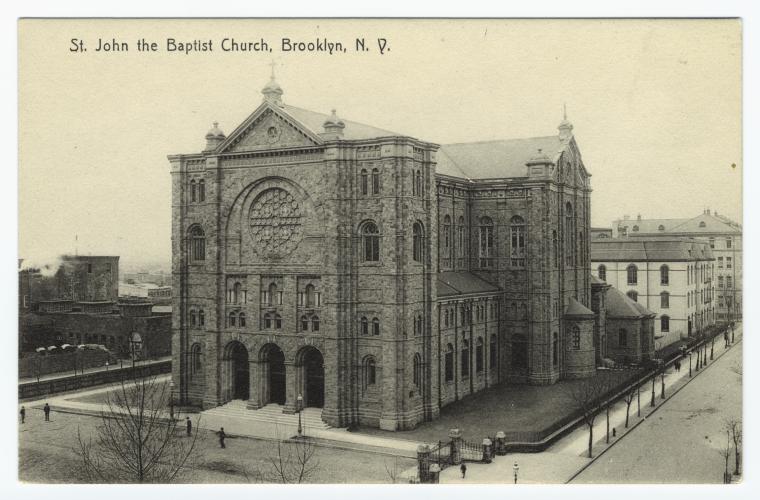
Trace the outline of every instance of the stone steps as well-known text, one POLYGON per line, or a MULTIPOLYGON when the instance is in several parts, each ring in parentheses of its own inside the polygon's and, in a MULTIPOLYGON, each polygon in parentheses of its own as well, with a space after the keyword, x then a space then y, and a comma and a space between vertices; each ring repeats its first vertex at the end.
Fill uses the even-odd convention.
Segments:
MULTIPOLYGON (((268 423, 286 426, 298 426, 298 414, 288 414, 282 413, 282 405, 271 404, 257 410, 247 409, 245 401, 239 400, 235 400, 226 404, 203 412, 207 416, 239 419, 243 421, 268 423)), ((311 429, 317 429, 326 430, 332 428, 321 420, 322 410, 317 408, 307 408, 302 411, 301 417, 302 425, 311 429)))

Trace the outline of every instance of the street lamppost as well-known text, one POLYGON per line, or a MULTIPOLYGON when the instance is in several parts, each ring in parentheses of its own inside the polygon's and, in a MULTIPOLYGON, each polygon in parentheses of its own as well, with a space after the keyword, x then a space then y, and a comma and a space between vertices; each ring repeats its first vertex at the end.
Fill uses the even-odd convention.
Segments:
POLYGON ((517 483, 519 468, 518 464, 516 461, 513 466, 514 480, 514 484, 518 484, 517 483))
POLYGON ((303 433, 302 425, 302 421, 301 414, 303 406, 303 398, 301 394, 300 393, 297 397, 297 402, 298 424, 297 433, 298 437, 301 437, 303 433))
POLYGON ((169 402, 170 414, 170 418, 173 422, 174 418, 174 393, 175 385, 173 381, 170 381, 169 387, 170 389, 170 397, 169 402))
POLYGON ((692 351, 689 351, 689 376, 691 379, 692 375, 692 351))
POLYGON ((109 369, 109 361, 106 361, 105 363, 106 371, 110 370, 109 369))

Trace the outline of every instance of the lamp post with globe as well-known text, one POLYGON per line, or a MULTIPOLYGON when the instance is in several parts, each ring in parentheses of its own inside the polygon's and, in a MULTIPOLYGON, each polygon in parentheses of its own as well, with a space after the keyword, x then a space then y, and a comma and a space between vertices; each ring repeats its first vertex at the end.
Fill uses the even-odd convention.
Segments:
POLYGON ((298 437, 302 437, 303 433, 302 423, 302 419, 301 415, 303 407, 303 398, 300 393, 297 397, 297 408, 296 408, 298 415, 298 424, 297 433, 298 437))

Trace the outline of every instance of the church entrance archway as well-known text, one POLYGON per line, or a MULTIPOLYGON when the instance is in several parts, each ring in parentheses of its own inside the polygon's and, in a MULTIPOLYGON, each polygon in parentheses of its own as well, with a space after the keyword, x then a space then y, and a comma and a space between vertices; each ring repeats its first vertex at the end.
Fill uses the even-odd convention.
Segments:
POLYGON ((302 384, 304 403, 305 407, 313 407, 322 408, 324 405, 324 361, 322 353, 317 349, 313 347, 307 347, 301 352, 300 361, 303 384, 302 384))
POLYGON ((235 341, 227 345, 227 360, 231 385, 231 398, 245 400, 249 399, 249 386, 250 382, 249 371, 249 362, 248 351, 242 343, 235 341))
POLYGON ((286 376, 285 359, 284 354, 280 347, 274 344, 268 344, 262 351, 265 370, 266 389, 264 393, 266 396, 266 402, 284 405, 286 400, 286 376))

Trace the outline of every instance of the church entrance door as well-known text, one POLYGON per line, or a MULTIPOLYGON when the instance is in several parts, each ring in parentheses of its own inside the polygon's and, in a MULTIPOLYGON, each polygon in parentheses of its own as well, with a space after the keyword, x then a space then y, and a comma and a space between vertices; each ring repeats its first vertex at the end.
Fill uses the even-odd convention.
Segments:
POLYGON ((229 361, 231 370, 232 386, 232 398, 245 400, 249 399, 249 362, 247 349, 240 342, 234 342, 230 347, 229 361))
POLYGON ((273 345, 268 354, 269 374, 269 403, 284 405, 286 400, 286 370, 284 360, 284 355, 281 349, 273 345))
POLYGON ((304 402, 306 407, 315 407, 322 408, 324 404, 324 361, 321 352, 315 348, 310 348, 303 354, 303 367, 305 378, 305 389, 304 402))

